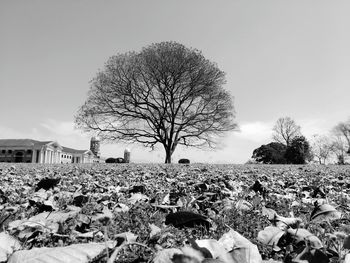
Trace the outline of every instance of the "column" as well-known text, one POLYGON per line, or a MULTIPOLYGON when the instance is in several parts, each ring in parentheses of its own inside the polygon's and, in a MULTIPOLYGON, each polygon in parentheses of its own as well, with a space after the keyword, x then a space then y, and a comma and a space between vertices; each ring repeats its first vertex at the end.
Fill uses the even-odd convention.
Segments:
POLYGON ((34 149, 32 149, 33 153, 32 151, 32 158, 31 162, 34 163, 35 163, 36 157, 36 150, 34 149))

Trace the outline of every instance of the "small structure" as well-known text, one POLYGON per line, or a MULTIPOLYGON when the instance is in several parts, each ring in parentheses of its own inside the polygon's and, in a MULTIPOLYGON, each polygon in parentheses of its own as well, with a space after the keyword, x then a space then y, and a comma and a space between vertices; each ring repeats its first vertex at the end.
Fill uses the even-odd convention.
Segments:
POLYGON ((130 154, 131 154, 129 149, 127 147, 124 151, 124 162, 126 163, 130 163, 130 154))

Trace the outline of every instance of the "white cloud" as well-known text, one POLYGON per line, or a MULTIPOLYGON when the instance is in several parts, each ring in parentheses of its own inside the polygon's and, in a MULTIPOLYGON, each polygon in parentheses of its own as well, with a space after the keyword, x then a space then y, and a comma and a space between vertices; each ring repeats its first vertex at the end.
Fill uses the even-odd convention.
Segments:
POLYGON ((235 132, 235 136, 242 139, 251 141, 259 143, 265 142, 271 139, 272 130, 273 124, 270 122, 261 122, 257 121, 255 122, 250 122, 244 123, 240 125, 240 131, 236 133, 235 132))
POLYGON ((51 133, 59 135, 64 136, 81 135, 81 132, 78 130, 74 128, 74 123, 70 121, 59 121, 51 119, 50 119, 45 122, 40 124, 43 127, 51 133))
POLYGON ((89 144, 90 137, 88 134, 84 133, 80 130, 76 129, 74 125, 74 122, 70 121, 61 121, 50 119, 40 124, 43 129, 49 140, 56 140, 62 145, 73 148, 80 149, 89 149, 89 144))

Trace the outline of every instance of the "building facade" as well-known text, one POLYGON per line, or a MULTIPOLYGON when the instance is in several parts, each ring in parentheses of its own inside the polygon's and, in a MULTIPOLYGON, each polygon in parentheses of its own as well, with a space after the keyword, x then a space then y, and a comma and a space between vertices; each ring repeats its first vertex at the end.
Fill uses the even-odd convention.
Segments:
POLYGON ((30 163, 45 163, 49 164, 62 163, 89 163, 100 162, 100 158, 94 154, 91 150, 78 150, 62 146, 58 142, 54 141, 40 141, 29 139, 0 139, 0 162, 30 163))

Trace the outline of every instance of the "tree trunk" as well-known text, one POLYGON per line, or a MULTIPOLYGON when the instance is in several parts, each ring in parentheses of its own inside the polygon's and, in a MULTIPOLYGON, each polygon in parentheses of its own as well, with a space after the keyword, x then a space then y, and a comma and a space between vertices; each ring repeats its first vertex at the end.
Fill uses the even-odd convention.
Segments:
POLYGON ((165 163, 171 163, 172 150, 171 152, 171 150, 166 148, 166 154, 165 163))

